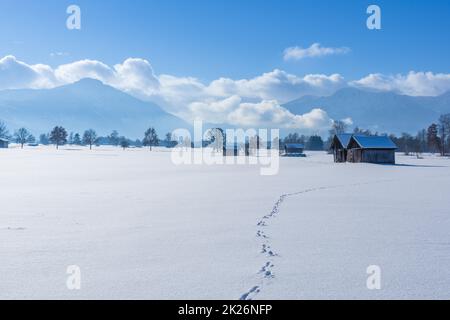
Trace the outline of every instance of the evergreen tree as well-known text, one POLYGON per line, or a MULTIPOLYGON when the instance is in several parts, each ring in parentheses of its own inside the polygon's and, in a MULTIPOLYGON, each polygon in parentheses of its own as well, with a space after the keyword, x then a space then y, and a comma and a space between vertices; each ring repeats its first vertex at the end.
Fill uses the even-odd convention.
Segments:
POLYGON ((120 144, 121 140, 119 136, 119 134, 115 129, 108 137, 108 142, 110 145, 117 146, 120 144))
POLYGON ((73 144, 76 145, 81 145, 82 143, 81 138, 79 133, 75 133, 73 139, 73 144))
POLYGON ((308 141, 307 146, 309 150, 317 151, 324 150, 324 143, 321 137, 317 135, 314 135, 310 137, 308 141))
POLYGON ((40 144, 44 145, 48 145, 50 143, 49 139, 49 135, 47 134, 42 134, 39 136, 39 140, 40 144))
POLYGON ((74 136, 73 132, 70 132, 68 140, 68 144, 71 145, 73 145, 73 140, 74 136))
POLYGON ((440 139, 438 136, 438 125, 434 123, 428 127, 427 132, 427 145, 430 151, 434 153, 435 152, 440 150, 440 139))

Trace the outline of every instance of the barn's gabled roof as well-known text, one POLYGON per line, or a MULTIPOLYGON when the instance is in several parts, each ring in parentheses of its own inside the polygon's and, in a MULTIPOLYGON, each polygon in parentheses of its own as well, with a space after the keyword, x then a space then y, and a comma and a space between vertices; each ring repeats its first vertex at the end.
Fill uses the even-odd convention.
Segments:
MULTIPOLYGON (((348 145, 353 134, 349 134, 345 133, 343 134, 339 134, 335 135, 336 138, 342 146, 342 147, 346 149, 348 145)), ((335 141, 334 139, 331 147, 333 148, 335 141)))
POLYGON ((387 136, 373 136, 357 135, 353 135, 353 138, 360 147, 366 149, 396 149, 398 148, 392 140, 387 136))
POLYGON ((0 138, 0 141, 4 142, 8 142, 10 141, 4 138, 0 138))
POLYGON ((303 149, 305 148, 303 144, 295 143, 289 143, 285 144, 285 147, 291 149, 303 149))

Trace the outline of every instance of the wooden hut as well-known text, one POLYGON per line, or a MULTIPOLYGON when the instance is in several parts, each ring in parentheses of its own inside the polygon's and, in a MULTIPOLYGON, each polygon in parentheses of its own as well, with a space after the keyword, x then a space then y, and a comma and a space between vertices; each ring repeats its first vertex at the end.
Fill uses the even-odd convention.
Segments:
POLYGON ((354 135, 350 134, 339 134, 335 135, 332 141, 330 148, 332 150, 335 162, 346 162, 347 160, 347 148, 351 138, 354 135))
POLYGON ((305 157, 305 155, 303 152, 305 148, 303 144, 293 143, 286 143, 284 147, 284 156, 297 157, 305 157))
POLYGON ((350 139, 347 149, 347 162, 360 162, 384 164, 395 164, 395 152, 397 147, 393 141, 387 136, 373 136, 353 135, 350 139))
POLYGON ((9 142, 9 141, 3 138, 0 138, 0 148, 8 148, 9 142))

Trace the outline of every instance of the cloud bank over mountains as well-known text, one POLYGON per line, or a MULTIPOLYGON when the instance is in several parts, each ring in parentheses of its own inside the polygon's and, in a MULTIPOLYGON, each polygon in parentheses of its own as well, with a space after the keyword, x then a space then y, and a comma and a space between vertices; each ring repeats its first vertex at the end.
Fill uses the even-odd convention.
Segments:
POLYGON ((405 95, 414 96, 438 96, 450 90, 450 74, 439 73, 435 74, 431 72, 415 72, 411 71, 406 75, 392 75, 388 76, 381 74, 371 74, 357 81, 350 82, 350 84, 356 87, 369 88, 384 91, 391 91, 405 95))
POLYGON ((21 61, 12 55, 0 59, 0 90, 9 89, 35 89, 52 88, 76 82, 85 78, 93 78, 143 100, 155 102, 171 113, 188 120, 200 119, 214 123, 224 123, 246 127, 253 126, 265 127, 298 128, 314 131, 328 128, 332 120, 319 106, 312 106, 312 110, 306 114, 296 115, 280 105, 306 95, 328 96, 345 87, 354 87, 386 91, 415 96, 436 96, 450 90, 450 74, 436 74, 429 72, 411 72, 406 75, 393 75, 371 74, 361 79, 348 82, 339 74, 324 75, 320 74, 311 74, 300 77, 277 69, 249 79, 240 79, 220 78, 209 83, 204 83, 194 77, 180 77, 162 74, 157 75, 148 60, 137 58, 130 58, 119 64, 110 66, 100 61, 90 60, 82 60, 59 66, 55 68, 42 64, 31 65, 21 61))

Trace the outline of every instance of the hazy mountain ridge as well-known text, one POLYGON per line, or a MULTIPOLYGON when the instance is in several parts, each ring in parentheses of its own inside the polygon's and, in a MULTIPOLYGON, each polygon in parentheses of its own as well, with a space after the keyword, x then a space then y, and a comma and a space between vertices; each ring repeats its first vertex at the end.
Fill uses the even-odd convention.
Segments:
MULTIPOLYGON (((81 132, 90 128, 95 129, 99 135, 107 135, 114 129, 131 138, 142 138, 144 131, 151 126, 155 127, 161 139, 168 132, 178 128, 190 129, 192 125, 177 117, 166 112, 156 104, 142 101, 97 80, 85 79, 76 83, 51 89, 39 90, 24 89, 0 91, 0 119, 6 122, 11 132, 20 127, 25 127, 36 135, 50 131, 55 125, 63 125, 68 131, 81 132)), ((438 97, 417 97, 402 95, 391 92, 378 92, 346 87, 329 96, 306 96, 288 103, 283 106, 295 114, 306 114, 316 107, 325 110, 332 119, 351 118, 355 126, 381 132, 396 133, 407 132, 414 133, 436 121, 441 114, 450 112, 450 91, 438 97)), ((205 123, 204 129, 216 126, 230 129, 231 125, 213 125, 205 123)), ((293 131, 302 131, 298 130, 282 130, 283 133, 293 131)))
POLYGON ((145 130, 150 126, 155 127, 162 138, 165 133, 178 128, 189 128, 188 124, 175 116, 164 111, 157 105, 150 102, 144 102, 104 84, 99 81, 90 79, 84 79, 76 83, 52 89, 38 90, 28 90, 30 89, 0 91, 0 119, 6 122, 11 131, 23 126, 27 128, 36 135, 47 132, 56 125, 62 125, 69 131, 81 132, 86 129, 92 128, 96 130, 98 134, 105 135, 115 130, 132 138, 141 138, 145 130))
POLYGON ((338 91, 333 95, 324 97, 310 96, 306 96, 285 104, 284 107, 296 114, 302 114, 307 112, 314 108, 320 108, 326 111, 332 119, 338 119, 351 118, 354 124, 362 128, 369 128, 381 132, 397 133, 406 132, 414 133, 418 130, 426 127, 433 122, 436 122, 440 114, 446 113, 450 113, 450 91, 440 96, 434 97, 418 97, 402 95, 391 92, 379 92, 362 90, 354 88, 346 88, 338 91))

